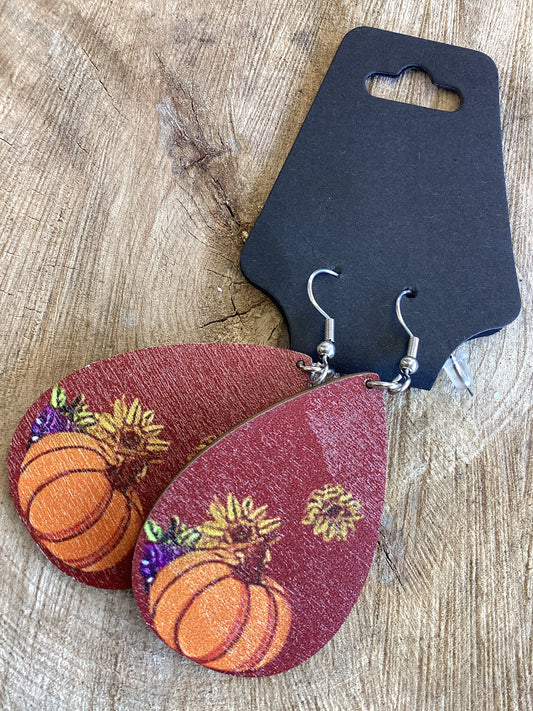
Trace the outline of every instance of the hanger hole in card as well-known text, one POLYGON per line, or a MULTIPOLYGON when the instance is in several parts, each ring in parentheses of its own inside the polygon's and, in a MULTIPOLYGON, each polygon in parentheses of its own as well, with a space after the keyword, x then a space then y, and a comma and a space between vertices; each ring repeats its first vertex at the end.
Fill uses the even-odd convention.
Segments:
POLYGON ((433 82, 429 73, 419 66, 408 66, 395 75, 379 73, 371 73, 366 80, 366 89, 373 97, 444 111, 453 112, 460 108, 462 102, 460 93, 455 89, 438 85, 433 82))

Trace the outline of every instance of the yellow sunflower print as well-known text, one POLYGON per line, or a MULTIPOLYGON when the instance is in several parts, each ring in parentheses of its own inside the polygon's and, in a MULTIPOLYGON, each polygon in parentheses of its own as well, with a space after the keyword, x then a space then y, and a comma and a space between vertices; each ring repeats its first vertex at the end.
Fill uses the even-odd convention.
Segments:
POLYGON ((345 541, 350 531, 354 531, 356 522, 364 517, 361 511, 361 503, 353 498, 352 494, 339 485, 331 484, 326 484, 323 488, 314 490, 308 500, 306 516, 302 520, 302 524, 313 526, 313 533, 318 536, 322 536, 323 540, 327 542, 335 540, 345 541))
POLYGON ((228 493, 226 505, 222 504, 217 498, 211 503, 208 510, 212 517, 212 520, 207 521, 197 527, 202 535, 196 547, 205 549, 222 548, 228 548, 235 552, 249 547, 266 540, 274 544, 275 538, 272 534, 280 526, 281 518, 266 518, 267 504, 254 509, 252 497, 248 496, 240 503, 232 493, 228 493))
POLYGON ((153 424, 155 414, 152 410, 143 411, 139 399, 135 398, 132 404, 128 406, 124 396, 112 403, 112 412, 107 412, 95 414, 96 423, 88 429, 88 433, 99 440, 110 463, 115 466, 134 462, 143 462, 137 478, 144 476, 149 463, 161 461, 161 455, 168 450, 170 442, 158 438, 164 425, 153 424))

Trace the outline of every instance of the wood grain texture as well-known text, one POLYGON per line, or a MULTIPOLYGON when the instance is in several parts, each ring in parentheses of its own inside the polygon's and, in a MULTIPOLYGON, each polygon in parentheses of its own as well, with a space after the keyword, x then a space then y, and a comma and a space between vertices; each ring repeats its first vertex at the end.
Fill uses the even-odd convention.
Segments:
POLYGON ((532 0, 315 1, 145 1, 5 0, 0 7, 0 253, 1 443, 4 472, 11 433, 31 402, 61 377, 87 363, 121 351, 165 343, 214 340, 287 345, 286 331, 274 306, 244 281, 238 267, 239 249, 268 194, 343 35, 352 27, 364 24, 478 49, 492 56, 500 71, 503 142, 513 240, 524 305, 522 316, 502 333, 472 343, 468 348, 477 386, 476 398, 455 394, 442 376, 430 393, 414 392, 388 403, 390 450, 385 512, 377 555, 359 601, 340 632, 315 657, 284 675, 259 680, 227 678, 192 664, 165 647, 142 622, 130 593, 93 590, 66 577, 40 554, 15 513, 5 476, 1 479, 0 704, 5 709, 328 709, 532 709, 533 495, 531 481, 531 340, 528 319, 532 303, 532 86, 532 0))

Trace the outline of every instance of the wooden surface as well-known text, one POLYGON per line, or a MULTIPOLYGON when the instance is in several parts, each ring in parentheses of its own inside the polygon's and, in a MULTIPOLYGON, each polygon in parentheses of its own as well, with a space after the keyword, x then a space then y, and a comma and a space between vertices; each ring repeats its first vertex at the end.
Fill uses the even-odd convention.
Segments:
POLYGON ((5 472, 9 441, 20 417, 37 396, 61 377, 87 363, 121 351, 172 342, 215 340, 287 345, 286 332, 276 308, 244 281, 238 266, 239 250, 267 195, 341 39, 351 27, 365 24, 486 51, 500 70, 504 154, 514 246, 524 305, 522 316, 502 333, 472 343, 467 349, 476 379, 476 398, 455 393, 442 375, 431 392, 412 392, 387 404, 390 444, 388 487, 379 546, 367 583, 350 618, 331 643, 309 661, 282 676, 256 680, 224 677, 177 656, 144 625, 130 592, 108 592, 88 588, 60 573, 38 550, 16 514, 4 475, 1 482, 0 707, 8 709, 208 709, 533 709, 531 629, 532 624, 533 506, 530 457, 531 339, 527 319, 531 306, 532 0, 516 0, 280 1, 77 1, 5 2, 0 6, 0 236, 1 457, 5 472))

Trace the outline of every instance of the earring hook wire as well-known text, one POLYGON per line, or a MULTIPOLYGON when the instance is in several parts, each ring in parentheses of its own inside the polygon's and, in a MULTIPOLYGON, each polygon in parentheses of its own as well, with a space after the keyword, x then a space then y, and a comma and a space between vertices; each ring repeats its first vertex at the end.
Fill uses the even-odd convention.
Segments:
POLYGON ((337 278, 339 277, 339 273, 330 269, 322 268, 314 271, 309 277, 307 284, 307 293, 310 301, 314 308, 327 320, 332 320, 330 316, 326 312, 317 302, 314 295, 313 290, 313 283, 316 276, 320 274, 328 274, 337 278))
POLYGON ((407 325, 403 317, 401 310, 401 301, 404 296, 412 296, 416 293, 412 289, 406 288, 399 294, 396 300, 395 305, 396 315, 399 322, 407 334, 411 338, 416 338, 411 330, 407 325))
MULTIPOLYGON (((307 366, 301 361, 297 364, 300 368, 310 372, 310 386, 320 385, 330 378, 338 376, 328 363, 329 358, 333 357, 335 353, 334 320, 318 303, 313 292, 313 284, 316 277, 320 274, 326 274, 339 278, 339 272, 330 269, 322 268, 312 272, 308 279, 307 286, 307 293, 312 306, 325 318, 325 338, 317 347, 317 352, 320 357, 320 361, 307 366)), ((392 394, 406 391, 411 383, 411 377, 418 369, 417 350, 418 352, 419 339, 408 326, 401 311, 401 301, 404 296, 416 296, 417 292, 410 288, 404 288, 395 300, 395 310, 398 321, 409 338, 406 353, 399 363, 399 374, 390 382, 375 380, 366 381, 367 387, 385 389, 392 394)))
POLYGON ((339 278, 339 272, 330 269, 322 268, 312 272, 308 279, 307 286, 307 291, 308 297, 313 307, 322 315, 325 320, 324 329, 324 340, 317 346, 317 350, 320 360, 306 367, 303 362, 299 362, 299 367, 304 370, 310 372, 310 386, 316 386, 321 384, 332 378, 337 377, 334 369, 329 366, 329 359, 335 355, 334 320, 317 302, 313 292, 313 282, 317 275, 322 274, 327 274, 339 278))
POLYGON ((404 296, 416 296, 416 291, 407 287, 397 296, 395 304, 395 308, 397 319, 404 330, 409 337, 406 353, 399 362, 399 367, 400 373, 391 382, 372 380, 367 381, 367 387, 387 389, 389 393, 393 394, 406 391, 410 387, 411 381, 411 375, 417 372, 419 365, 417 358, 419 344, 419 340, 407 325, 403 317, 401 310, 401 301, 404 296))

